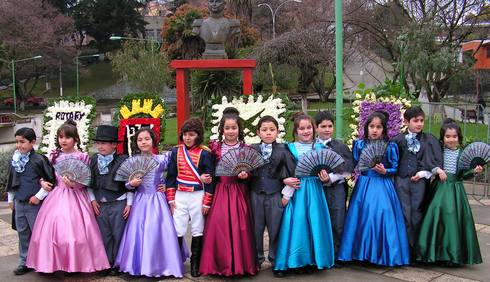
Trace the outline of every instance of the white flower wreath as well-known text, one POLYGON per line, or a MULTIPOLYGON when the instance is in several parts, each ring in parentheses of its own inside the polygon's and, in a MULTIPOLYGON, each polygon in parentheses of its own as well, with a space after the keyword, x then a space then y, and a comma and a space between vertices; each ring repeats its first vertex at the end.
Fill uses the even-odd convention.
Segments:
POLYGON ((260 118, 267 115, 274 117, 278 121, 279 127, 279 133, 277 141, 282 142, 285 135, 285 127, 284 125, 286 121, 284 117, 286 113, 287 109, 285 104, 281 98, 275 97, 271 94, 265 101, 263 96, 259 95, 256 100, 255 100, 253 95, 249 95, 247 101, 245 101, 243 96, 239 98, 234 97, 230 103, 226 97, 222 97, 222 103, 213 105, 212 122, 213 126, 211 130, 211 139, 218 139, 219 134, 218 131, 219 123, 222 117, 224 108, 233 107, 238 110, 242 119, 251 126, 245 126, 244 130, 245 138, 245 142, 249 144, 260 142, 260 138, 256 134, 255 128, 257 125, 260 118))
POLYGON ((42 146, 41 150, 46 153, 56 149, 55 140, 56 142, 56 134, 58 129, 63 123, 69 119, 71 119, 76 122, 81 144, 79 144, 79 148, 83 151, 87 151, 87 145, 89 142, 89 131, 91 124, 89 117, 90 114, 93 109, 93 106, 82 101, 76 102, 71 102, 64 100, 56 102, 51 106, 46 109, 45 116, 49 119, 43 126, 47 133, 43 137, 42 142, 44 146, 42 146))

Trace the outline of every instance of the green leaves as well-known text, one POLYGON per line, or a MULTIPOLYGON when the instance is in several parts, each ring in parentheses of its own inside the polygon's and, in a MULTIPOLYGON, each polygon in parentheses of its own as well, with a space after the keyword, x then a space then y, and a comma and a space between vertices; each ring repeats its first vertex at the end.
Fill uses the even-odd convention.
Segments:
POLYGON ((113 70, 146 91, 152 93, 161 93, 168 82, 170 78, 170 72, 168 68, 168 59, 165 53, 159 51, 156 42, 126 41, 121 51, 116 54, 112 61, 113 70))

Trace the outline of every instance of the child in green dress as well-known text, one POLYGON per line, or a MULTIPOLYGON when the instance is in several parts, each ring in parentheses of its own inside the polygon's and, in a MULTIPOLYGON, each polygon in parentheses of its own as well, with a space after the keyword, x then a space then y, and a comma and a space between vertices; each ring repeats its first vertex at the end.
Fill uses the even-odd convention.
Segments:
POLYGON ((431 201, 422 222, 416 248, 417 260, 423 262, 441 262, 448 265, 477 264, 482 263, 480 250, 471 210, 462 180, 472 177, 477 173, 483 172, 482 166, 477 166, 473 169, 465 170, 458 168, 458 162, 461 151, 460 147, 463 137, 460 128, 453 119, 446 119, 443 123, 440 133, 440 140, 443 147, 443 156, 444 160, 443 171, 438 173, 434 188, 431 192, 431 201))

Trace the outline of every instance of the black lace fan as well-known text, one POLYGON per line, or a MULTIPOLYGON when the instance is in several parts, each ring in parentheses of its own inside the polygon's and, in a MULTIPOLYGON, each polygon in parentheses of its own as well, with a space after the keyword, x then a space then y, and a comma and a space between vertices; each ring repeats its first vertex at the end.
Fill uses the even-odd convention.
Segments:
POLYGON ((477 165, 483 166, 487 164, 490 160, 490 145, 483 142, 475 142, 470 144, 465 148, 461 154, 459 161, 459 169, 474 169, 477 165))
POLYGON ((372 141, 366 144, 365 148, 363 149, 361 154, 359 158, 358 167, 359 171, 366 171, 372 168, 377 164, 382 162, 385 155, 388 144, 385 140, 377 140, 376 141, 372 141))
POLYGON ((305 153, 298 163, 295 170, 295 176, 299 177, 304 176, 317 176, 321 170, 325 170, 330 173, 339 166, 344 163, 344 159, 337 153, 331 150, 327 149, 321 150, 313 150, 305 153))
POLYGON ((62 176, 66 176, 70 181, 76 182, 86 186, 90 185, 91 179, 91 171, 88 165, 82 161, 77 159, 71 158, 67 158, 69 159, 64 159, 56 162, 53 166, 56 172, 62 176))
POLYGON ((248 172, 257 168, 267 163, 267 161, 263 159, 261 154, 256 150, 250 147, 241 147, 237 148, 231 149, 223 155, 217 165, 215 175, 218 176, 234 176, 238 175, 242 171, 248 172))
POLYGON ((134 178, 141 178, 153 169, 158 166, 159 163, 154 158, 142 155, 135 155, 128 158, 121 164, 116 173, 114 180, 119 181, 128 181, 134 178))

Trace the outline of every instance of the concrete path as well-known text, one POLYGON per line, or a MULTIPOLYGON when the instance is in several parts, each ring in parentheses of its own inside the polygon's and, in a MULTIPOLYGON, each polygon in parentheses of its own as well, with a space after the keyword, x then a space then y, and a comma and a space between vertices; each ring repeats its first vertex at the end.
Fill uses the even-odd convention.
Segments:
POLYGON ((484 263, 477 266, 449 267, 426 266, 391 268, 359 265, 355 264, 307 275, 289 275, 282 279, 274 278, 270 269, 270 264, 264 264, 262 269, 256 277, 238 277, 234 278, 206 277, 192 278, 189 272, 189 262, 186 263, 186 273, 183 279, 154 279, 143 277, 133 277, 126 275, 121 275, 117 277, 102 277, 95 274, 74 274, 70 275, 56 274, 45 275, 32 272, 22 276, 15 276, 11 271, 16 268, 18 259, 17 240, 17 233, 10 228, 11 213, 6 203, 0 202, 0 282, 7 281, 93 281, 107 282, 126 281, 219 281, 264 281, 269 282, 285 280, 302 280, 302 282, 315 281, 385 281, 440 282, 444 281, 453 282, 486 281, 490 281, 490 201, 470 198, 471 205, 473 210, 482 254, 484 263))

